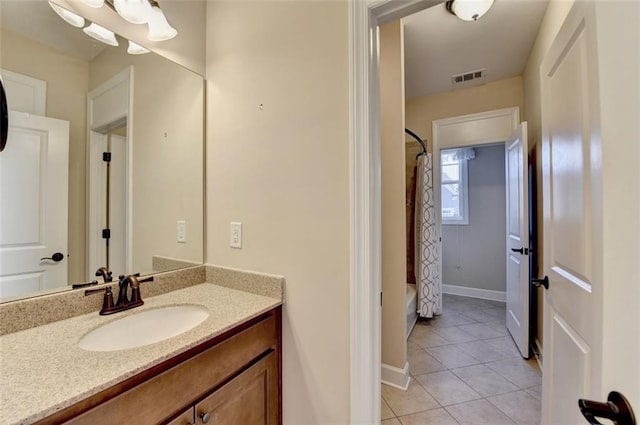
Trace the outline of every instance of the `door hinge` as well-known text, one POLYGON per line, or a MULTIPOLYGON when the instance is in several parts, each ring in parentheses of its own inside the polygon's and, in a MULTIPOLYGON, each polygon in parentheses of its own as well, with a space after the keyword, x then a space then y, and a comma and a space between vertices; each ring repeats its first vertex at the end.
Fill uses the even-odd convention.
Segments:
POLYGON ((107 228, 102 230, 102 238, 105 239, 110 239, 110 229, 107 228))
POLYGON ((103 152, 103 161, 106 162, 111 162, 111 152, 103 152))
POLYGON ((383 302, 383 293, 381 290, 380 295, 380 305, 382 308, 383 302))

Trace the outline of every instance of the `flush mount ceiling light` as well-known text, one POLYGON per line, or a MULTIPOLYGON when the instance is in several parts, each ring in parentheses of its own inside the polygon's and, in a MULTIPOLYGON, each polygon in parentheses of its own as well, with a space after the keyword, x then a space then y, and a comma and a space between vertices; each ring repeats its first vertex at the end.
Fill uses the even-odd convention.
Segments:
POLYGON ((61 7, 56 4, 49 1, 49 5, 55 12, 55 13, 68 23, 73 26, 79 28, 84 27, 85 23, 84 18, 68 10, 61 7))
POLYGON ((119 44, 115 37, 115 34, 111 31, 92 22, 89 26, 83 29, 84 32, 91 37, 99 41, 112 46, 118 46, 119 44))
POLYGON ((448 0, 446 3, 446 9, 451 13, 455 15, 462 20, 467 21, 476 21, 489 10, 494 2, 494 0, 448 0))

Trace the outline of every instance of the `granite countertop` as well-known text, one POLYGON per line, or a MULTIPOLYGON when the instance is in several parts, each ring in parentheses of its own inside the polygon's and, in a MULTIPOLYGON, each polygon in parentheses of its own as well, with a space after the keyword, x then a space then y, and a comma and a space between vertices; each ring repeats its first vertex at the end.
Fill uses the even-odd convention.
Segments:
POLYGON ((25 424, 35 422, 192 348, 232 328, 282 304, 282 299, 265 296, 208 283, 204 283, 145 299, 144 306, 110 316, 101 316, 95 312, 5 335, 0 337, 0 424, 25 424), (198 305, 207 309, 210 315, 204 322, 189 331, 163 341, 141 347, 111 352, 93 352, 80 349, 77 344, 81 337, 101 325, 141 311, 171 305, 181 305, 185 304, 198 305))

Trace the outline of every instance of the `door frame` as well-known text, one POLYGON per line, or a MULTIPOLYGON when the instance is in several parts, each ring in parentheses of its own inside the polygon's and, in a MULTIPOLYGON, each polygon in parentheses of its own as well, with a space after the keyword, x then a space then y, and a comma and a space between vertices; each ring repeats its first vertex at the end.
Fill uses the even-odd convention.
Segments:
MULTIPOLYGON (((520 123, 520 116, 519 107, 511 107, 441 119, 432 121, 433 170, 434 206, 436 213, 436 227, 437 237, 441 242, 442 228, 441 205, 441 194, 439 189, 441 185, 441 175, 440 160, 441 150, 446 149, 469 147, 477 147, 490 145, 501 144, 512 138, 520 123), (483 130, 480 134, 478 128, 483 130)), ((439 255, 438 262, 439 270, 442 270, 442 255, 439 255)), ((442 250, 440 241, 440 253, 442 250)))
POLYGON ((365 0, 349 2, 350 86, 350 191, 351 195, 350 216, 351 239, 350 302, 350 423, 355 424, 380 423, 381 384, 381 195, 379 114, 380 106, 377 27, 382 24, 411 14, 443 2, 443 0, 365 0))
POLYGON ((102 151, 100 147, 106 144, 107 137, 106 132, 126 124, 127 128, 126 165, 126 184, 125 265, 127 273, 132 269, 133 244, 132 239, 133 216, 132 205, 132 186, 134 121, 133 112, 134 68, 129 66, 87 94, 87 174, 89 181, 86 187, 87 210, 88 214, 86 234, 87 245, 86 268, 87 279, 91 280, 97 267, 103 266, 99 255, 104 240, 100 237, 102 226, 98 219, 103 215, 91 213, 99 209, 105 193, 104 188, 100 186, 102 167, 102 151), (101 111, 106 110, 105 105, 109 106, 109 110, 113 111, 103 118, 101 111), (118 91, 124 88, 127 92, 126 98, 118 91))

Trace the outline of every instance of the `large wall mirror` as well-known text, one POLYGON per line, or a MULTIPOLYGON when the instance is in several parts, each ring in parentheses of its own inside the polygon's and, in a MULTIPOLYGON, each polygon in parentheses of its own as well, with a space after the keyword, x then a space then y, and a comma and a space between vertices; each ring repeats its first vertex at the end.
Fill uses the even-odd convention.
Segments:
POLYGON ((204 82, 201 76, 152 52, 135 55, 127 53, 128 41, 117 36, 119 46, 112 47, 94 40, 62 20, 45 1, 0 1, 0 73, 7 95, 10 123, 6 148, 0 154, 0 302, 71 288, 72 284, 104 280, 95 274, 99 268, 108 266, 116 280, 119 274, 141 273, 146 274, 203 263, 204 157, 204 82))

